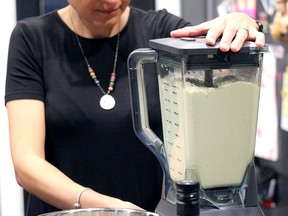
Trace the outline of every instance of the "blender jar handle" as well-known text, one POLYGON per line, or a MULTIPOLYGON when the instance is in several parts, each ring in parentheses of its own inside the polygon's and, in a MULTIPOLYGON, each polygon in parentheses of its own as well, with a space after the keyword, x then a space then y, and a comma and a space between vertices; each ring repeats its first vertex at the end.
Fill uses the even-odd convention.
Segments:
POLYGON ((147 101, 144 77, 143 64, 148 63, 156 63, 158 55, 156 51, 152 49, 146 48, 148 49, 138 49, 134 51, 129 55, 128 60, 128 64, 130 83, 130 90, 132 110, 133 127, 135 132, 138 137, 144 144, 150 148, 155 144, 162 144, 162 142, 155 134, 150 128, 149 123, 148 116, 147 101))
POLYGON ((142 49, 137 49, 132 52, 129 56, 127 61, 129 74, 129 78, 130 88, 132 116, 134 130, 137 136, 155 155, 158 159, 163 168, 165 183, 165 194, 167 194, 171 188, 171 181, 168 164, 164 147, 163 143, 151 129, 149 123, 147 104, 146 89, 145 90, 144 73, 143 64, 148 63, 156 63, 158 58, 158 54, 155 50, 148 48, 142 49))

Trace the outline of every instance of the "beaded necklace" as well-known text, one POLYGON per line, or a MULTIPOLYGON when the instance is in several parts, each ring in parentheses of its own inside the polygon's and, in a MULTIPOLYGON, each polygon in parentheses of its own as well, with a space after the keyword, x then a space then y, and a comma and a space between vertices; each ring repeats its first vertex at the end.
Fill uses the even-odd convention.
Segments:
POLYGON ((72 25, 74 29, 74 34, 81 52, 87 66, 88 72, 91 78, 99 89, 100 89, 103 94, 103 95, 100 100, 100 106, 105 110, 110 110, 114 108, 116 103, 115 100, 110 94, 114 89, 114 87, 116 79, 116 70, 118 55, 120 39, 120 32, 121 24, 119 21, 119 28, 117 36, 117 41, 116 45, 114 61, 113 70, 110 77, 110 80, 107 92, 105 92, 101 85, 99 80, 98 80, 93 68, 91 67, 89 62, 86 56, 83 48, 78 35, 77 35, 75 27, 69 9, 69 14, 72 25))

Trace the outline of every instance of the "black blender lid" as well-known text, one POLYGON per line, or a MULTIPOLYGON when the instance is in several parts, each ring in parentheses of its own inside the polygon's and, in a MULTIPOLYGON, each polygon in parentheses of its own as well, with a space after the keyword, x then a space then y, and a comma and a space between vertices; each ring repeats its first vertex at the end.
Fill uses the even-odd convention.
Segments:
MULTIPOLYGON (((150 40, 149 43, 149 47, 158 50, 166 51, 167 52, 178 55, 192 55, 211 54, 215 54, 219 53, 219 42, 218 42, 213 46, 211 46, 207 45, 204 37, 186 38, 188 37, 182 38, 175 38, 169 37, 167 38, 163 38, 150 40)), ((241 49, 238 53, 248 53, 250 54, 263 53, 268 51, 268 47, 269 46, 265 45, 261 48, 257 47, 254 42, 248 41, 246 41, 241 49)), ((231 52, 233 51, 228 51, 231 52)))

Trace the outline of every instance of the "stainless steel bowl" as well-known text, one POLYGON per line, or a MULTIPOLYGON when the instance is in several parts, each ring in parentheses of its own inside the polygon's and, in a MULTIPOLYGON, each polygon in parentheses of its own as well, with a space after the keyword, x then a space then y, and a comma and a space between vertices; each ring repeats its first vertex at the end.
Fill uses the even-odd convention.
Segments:
POLYGON ((60 211, 42 214, 38 216, 159 216, 159 214, 152 212, 136 210, 128 209, 122 209, 104 208, 89 208, 85 209, 77 209, 60 211))

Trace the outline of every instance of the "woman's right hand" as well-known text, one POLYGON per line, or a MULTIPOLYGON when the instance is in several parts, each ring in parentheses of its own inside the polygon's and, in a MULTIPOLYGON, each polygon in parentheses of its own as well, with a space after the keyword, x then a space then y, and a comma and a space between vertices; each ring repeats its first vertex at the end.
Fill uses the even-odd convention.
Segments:
MULTIPOLYGON (((108 196, 97 192, 92 190, 87 190, 81 195, 80 202, 81 208, 98 208, 96 207, 105 208, 115 208, 128 209, 141 210, 145 210, 130 202, 126 201, 113 197, 108 196)), ((83 187, 82 191, 84 189, 83 187)))

